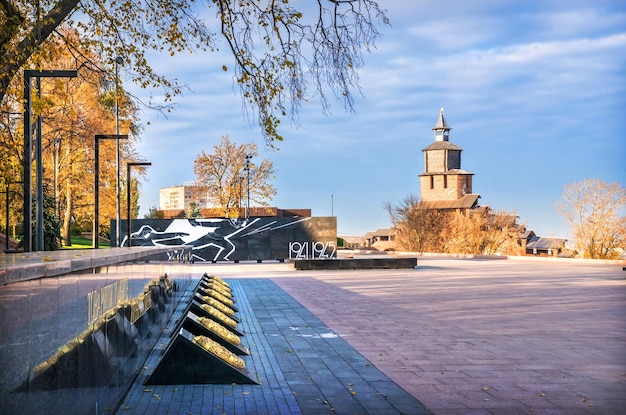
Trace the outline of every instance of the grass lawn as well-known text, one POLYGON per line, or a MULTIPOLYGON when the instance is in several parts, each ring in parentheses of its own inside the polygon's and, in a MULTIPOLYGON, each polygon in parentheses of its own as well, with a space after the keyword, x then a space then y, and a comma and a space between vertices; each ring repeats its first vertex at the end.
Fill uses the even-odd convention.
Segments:
POLYGON ((62 250, 63 249, 84 249, 91 248, 93 247, 92 240, 81 236, 73 236, 71 237, 72 245, 70 246, 63 246, 62 250))

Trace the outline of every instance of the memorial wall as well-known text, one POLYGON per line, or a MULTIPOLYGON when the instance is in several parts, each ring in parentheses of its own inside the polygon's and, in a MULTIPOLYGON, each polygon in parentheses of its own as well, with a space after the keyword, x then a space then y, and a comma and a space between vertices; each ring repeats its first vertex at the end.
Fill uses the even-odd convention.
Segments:
MULTIPOLYGON (((302 218, 266 217, 253 217, 233 219, 137 219, 131 221, 130 242, 132 246, 192 246, 192 261, 224 261, 306 259, 323 259, 336 257, 337 224, 336 217, 306 217, 302 218)), ((120 246, 128 246, 128 222, 124 220, 121 224, 120 246)), ((115 240, 115 221, 111 221, 111 241, 115 240)))
POLYGON ((108 265, 104 267, 14 283, 0 286, 0 381, 0 413, 16 415, 44 414, 49 415, 84 414, 111 414, 143 366, 147 356, 170 321, 172 313, 179 301, 180 294, 191 282, 190 266, 186 263, 153 261, 153 257, 147 256, 140 261, 108 265))

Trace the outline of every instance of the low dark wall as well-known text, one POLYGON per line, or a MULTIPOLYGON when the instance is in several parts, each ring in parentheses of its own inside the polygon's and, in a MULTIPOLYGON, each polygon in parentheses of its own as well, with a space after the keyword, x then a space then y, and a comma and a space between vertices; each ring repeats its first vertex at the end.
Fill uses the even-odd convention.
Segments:
MULTIPOLYGON (((309 217, 303 218, 255 217, 247 219, 207 219, 131 220, 131 246, 192 246, 192 260, 203 261, 278 260, 312 258, 336 258, 336 244, 337 226, 336 217, 309 217)), ((128 246, 127 230, 127 222, 122 222, 121 246, 128 246)), ((111 241, 115 241, 115 221, 111 221, 111 241)))
POLYGON ((301 270, 308 270, 351 269, 413 269, 417 264, 417 258, 366 258, 362 259, 336 259, 320 260, 302 259, 294 261, 294 268, 301 270))

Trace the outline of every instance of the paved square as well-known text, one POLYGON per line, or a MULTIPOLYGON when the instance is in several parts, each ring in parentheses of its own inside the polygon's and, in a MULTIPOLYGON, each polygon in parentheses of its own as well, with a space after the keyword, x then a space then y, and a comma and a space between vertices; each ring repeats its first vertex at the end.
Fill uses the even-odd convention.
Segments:
MULTIPOLYGON (((205 272, 229 281, 238 297, 246 336, 242 339, 253 351, 249 369, 261 379, 261 385, 197 385, 143 386, 141 373, 118 410, 105 407, 104 412, 123 414, 325 414, 418 414, 455 415, 577 414, 620 415, 626 413, 626 277, 623 263, 604 264, 579 261, 524 258, 514 259, 473 259, 421 257, 415 270, 372 270, 296 271, 290 263, 231 263, 180 265, 182 274, 198 278, 205 272)), ((35 364, 57 348, 56 339, 48 336, 48 326, 58 331, 59 341, 73 334, 82 320, 86 291, 104 283, 105 275, 77 276, 72 274, 56 280, 46 278, 3 286, 1 316, 6 356, 2 366, 3 384, 13 378, 5 362, 21 350, 29 335, 43 340, 29 343, 30 350, 42 346, 41 356, 18 355, 35 364), (65 285, 78 277, 79 285, 65 285), (53 317, 57 325, 46 324, 53 317)), ((141 264, 124 268, 140 287, 146 277, 141 264)), ((153 367, 168 338, 164 336, 144 366, 153 367)), ((54 396, 68 393, 68 404, 90 390, 54 390, 54 396)), ((65 413, 43 405, 38 412, 65 413)), ((20 372, 29 365, 14 365, 20 372)), ((11 401, 19 394, 4 394, 11 401)), ((87 407, 94 402, 85 396, 87 407)), ((0 404, 1 414, 9 407, 0 404)))
MULTIPOLYGON (((187 414, 308 415, 332 413, 343 414, 399 415, 403 414, 432 415, 420 402, 392 381, 339 336, 334 333, 317 318, 267 278, 248 278, 244 279, 224 279, 229 283, 241 315, 241 328, 246 331, 241 341, 249 347, 252 355, 244 357, 246 368, 258 381, 259 385, 227 384, 180 385, 144 385, 145 379, 156 366, 165 347, 174 333, 175 321, 181 319, 184 307, 180 307, 178 314, 149 357, 142 372, 133 385, 117 413, 127 415, 170 414, 187 414)), ((184 306, 192 295, 191 290, 180 303, 184 306)))
POLYGON ((505 260, 419 258, 417 270, 333 271, 294 271, 287 265, 222 265, 204 268, 224 278, 270 278, 387 375, 438 415, 477 414, 625 414, 626 408, 626 274, 621 265, 590 265, 582 262, 521 259, 505 260))

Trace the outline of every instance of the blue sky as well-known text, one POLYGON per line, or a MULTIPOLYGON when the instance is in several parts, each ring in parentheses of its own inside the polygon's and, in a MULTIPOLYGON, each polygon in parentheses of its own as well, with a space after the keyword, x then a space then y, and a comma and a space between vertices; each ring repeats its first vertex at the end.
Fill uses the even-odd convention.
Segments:
MULTIPOLYGON (((398 203, 409 194, 419 195, 418 175, 424 171, 422 150, 433 141, 433 130, 441 106, 452 130, 449 140, 463 148, 462 168, 474 173, 473 192, 481 194, 480 204, 516 213, 537 235, 568 237, 568 226, 554 209, 565 185, 590 177, 626 184, 626 3, 620 0, 472 1, 414 1, 390 0, 378 2, 386 8, 392 25, 381 29, 384 37, 366 57, 360 76, 363 95, 356 100, 356 113, 346 112, 340 102, 334 103, 331 116, 324 116, 319 101, 313 99, 301 107, 299 128, 291 128, 285 119, 282 133, 285 138, 276 151, 266 150, 259 128, 246 119, 231 73, 224 73, 221 65, 232 65, 232 58, 226 52, 155 57, 155 68, 187 85, 191 90, 176 98, 177 107, 167 116, 146 110, 141 116, 145 127, 138 150, 152 165, 142 186, 140 218, 152 206, 159 206, 159 188, 194 181, 193 160, 203 150, 210 152, 225 134, 237 143, 258 142, 262 157, 271 159, 278 174, 273 183, 279 193, 270 204, 283 208, 311 208, 314 216, 337 215, 339 234, 357 235, 390 225, 384 202, 398 203)), ((149 92, 127 86, 134 94, 145 98, 149 92)))

